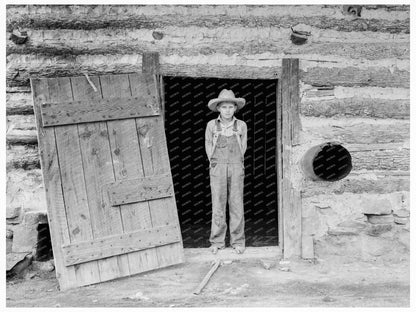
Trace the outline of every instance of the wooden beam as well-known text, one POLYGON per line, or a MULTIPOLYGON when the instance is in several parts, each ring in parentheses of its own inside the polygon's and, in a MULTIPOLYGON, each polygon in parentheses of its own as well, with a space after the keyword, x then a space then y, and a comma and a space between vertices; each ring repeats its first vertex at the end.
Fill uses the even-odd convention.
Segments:
MULTIPOLYGON (((126 55, 135 53, 140 55, 148 51, 157 51, 160 55, 167 56, 179 55, 184 56, 201 55, 209 57, 214 50, 212 40, 213 30, 202 26, 189 28, 185 33, 178 29, 175 35, 169 33, 161 40, 155 40, 152 36, 153 29, 111 29, 106 28, 95 30, 65 30, 63 34, 60 29, 31 29, 30 45, 16 45, 12 40, 7 40, 6 47, 6 55, 19 54, 33 54, 54 57, 58 55, 62 57, 78 55, 126 55), (94 41, 90 41, 93 35, 94 41)), ((242 24, 231 28, 219 27, 217 31, 221 33, 221 37, 215 41, 215 53, 231 56, 237 53, 255 55, 266 53, 298 57, 315 55, 347 58, 352 59, 380 60, 385 59, 410 59, 409 46, 410 36, 402 34, 394 38, 384 33, 355 33, 354 36, 349 36, 343 32, 333 30, 329 33, 325 33, 325 37, 314 37, 314 40, 306 45, 294 45, 288 39, 288 28, 257 28, 251 27, 249 32, 242 24), (238 32, 238 37, 231 41, 226 39, 238 32), (259 37, 264 37, 266 32, 270 34, 266 40, 259 41, 259 37)))
POLYGON ((409 171, 393 171, 387 170, 385 171, 369 171, 364 174, 351 172, 346 178, 333 182, 307 180, 303 182, 301 194, 302 198, 311 197, 323 194, 333 194, 337 195, 345 193, 366 194, 383 194, 410 190, 410 184, 409 171))
POLYGON ((291 59, 290 66, 290 110, 291 110, 290 114, 291 122, 290 120, 291 126, 291 142, 292 146, 299 144, 299 136, 301 129, 301 125, 299 111, 299 79, 299 59, 291 59))
POLYGON ((178 242, 180 238, 178 234, 178 229, 176 225, 170 225, 164 226, 150 228, 128 233, 109 236, 93 240, 74 243, 62 246, 65 266, 71 266, 76 264, 83 263, 141 250, 178 242))
POLYGON ((277 121, 276 130, 276 147, 277 151, 276 166, 278 174, 277 175, 278 206, 277 214, 278 226, 278 236, 279 246, 282 251, 284 248, 283 213, 283 156, 282 133, 282 117, 283 113, 282 108, 282 82, 279 78, 277 86, 277 96, 276 123, 277 121))
POLYGON ((231 18, 228 14, 224 14, 225 8, 219 8, 221 13, 207 15, 203 10, 213 10, 201 6, 191 14, 178 8, 181 12, 172 12, 165 6, 159 6, 158 12, 143 14, 139 8, 131 7, 132 14, 126 13, 125 9, 119 9, 115 6, 109 6, 114 7, 115 13, 109 14, 108 9, 94 8, 95 14, 89 14, 76 9, 68 10, 57 8, 52 9, 57 14, 51 14, 51 10, 37 14, 35 11, 28 14, 13 14, 7 20, 6 28, 8 32, 16 28, 55 29, 85 29, 92 30, 104 28, 116 28, 129 29, 133 28, 148 29, 159 29, 169 27, 193 27, 198 26, 210 28, 216 28, 220 26, 229 27, 240 25, 247 27, 264 27, 287 28, 291 25, 303 24, 320 29, 335 29, 346 32, 357 32, 366 31, 371 32, 410 33, 410 19, 407 14, 402 16, 408 17, 401 20, 391 20, 376 18, 367 19, 363 16, 355 19, 349 18, 337 18, 334 13, 334 8, 325 10, 320 8, 323 13, 309 14, 297 6, 289 6, 289 11, 281 6, 270 6, 263 11, 261 15, 242 13, 231 18), (296 9, 306 13, 300 15, 296 14, 296 9), (288 12, 282 15, 279 11, 288 12), (165 15, 160 13, 166 11, 165 15))
POLYGON ((44 127, 90 122, 122 119, 139 117, 154 116, 159 114, 157 101, 154 97, 155 95, 150 96, 144 93, 140 97, 128 98, 111 98, 87 101, 74 101, 59 103, 43 103, 41 106, 42 121, 44 127))
POLYGON ((348 98, 337 98, 333 97, 328 99, 318 97, 313 99, 304 98, 301 102, 301 113, 303 116, 322 117, 332 117, 336 116, 355 117, 378 118, 410 119, 410 99, 395 99, 397 100, 378 98, 365 98, 358 96, 348 98))
POLYGON ((301 202, 300 193, 298 189, 294 187, 292 179, 293 163, 292 146, 298 143, 298 133, 300 124, 296 120, 298 119, 299 91, 299 79, 299 59, 282 59, 281 89, 282 117, 282 171, 283 175, 282 182, 283 187, 282 202, 283 234, 284 247, 283 252, 285 258, 296 257, 301 256, 301 202))
POLYGON ((142 59, 142 71, 143 73, 154 74, 158 74, 160 70, 159 65, 159 53, 155 52, 147 52, 143 54, 142 59))
POLYGON ((29 114, 32 115, 34 114, 33 109, 33 102, 31 96, 31 94, 27 92, 22 92, 16 93, 18 92, 14 93, 7 93, 6 98, 6 115, 10 116, 11 115, 25 115, 29 114))
POLYGON ((389 120, 376 119, 361 119, 341 118, 343 119, 331 118, 301 117, 302 123, 303 133, 309 137, 325 142, 334 140, 342 142, 344 144, 348 143, 353 144, 375 144, 398 143, 408 142, 410 138, 410 121, 394 119, 389 120))
MULTIPOLYGON (((141 66, 137 53, 126 55, 86 55, 60 60, 46 55, 16 54, 10 55, 6 77, 7 87, 25 86, 29 85, 29 78, 35 74, 39 77, 54 77, 59 76, 64 77, 79 76, 83 71, 91 75, 124 74, 140 71, 141 66), (45 63, 50 64, 51 69, 45 72, 45 63)), ((376 66, 365 68, 360 68, 355 66, 344 65, 340 67, 310 67, 300 72, 301 81, 306 84, 315 85, 323 85, 353 87, 391 87, 410 88, 410 74, 408 69, 398 69, 392 72, 389 66, 376 66)), ((235 65, 222 65, 215 62, 211 64, 199 64, 202 53, 189 57, 189 63, 168 62, 160 64, 160 69, 155 73, 170 76, 206 77, 261 79, 275 79, 280 76, 281 68, 270 64, 270 60, 279 61, 281 56, 277 56, 265 61, 263 66, 260 59, 250 66, 242 64, 242 60, 238 59, 235 65)))
POLYGON ((173 196, 173 186, 171 183, 171 177, 169 172, 168 174, 153 176, 143 177, 135 179, 121 180, 104 186, 103 188, 107 191, 111 205, 114 206, 156 199, 173 196))

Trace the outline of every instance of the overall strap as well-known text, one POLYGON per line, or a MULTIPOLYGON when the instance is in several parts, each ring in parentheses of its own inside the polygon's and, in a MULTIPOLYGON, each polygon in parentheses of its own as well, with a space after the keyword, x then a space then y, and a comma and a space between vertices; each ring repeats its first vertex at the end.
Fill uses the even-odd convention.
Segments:
POLYGON ((218 131, 214 131, 213 136, 213 141, 211 155, 209 157, 209 161, 211 161, 211 158, 214 153, 219 134, 222 131, 221 126, 218 119, 216 119, 215 122, 216 130, 218 131))
POLYGON ((235 135, 237 139, 238 145, 240 149, 242 155, 243 155, 243 151, 242 144, 240 136, 237 132, 238 131, 237 126, 237 120, 234 121, 233 130, 235 135))
POLYGON ((215 124, 216 122, 216 127, 218 132, 221 132, 222 130, 220 123, 218 119, 216 119, 215 124))
POLYGON ((237 129, 237 120, 235 120, 233 126, 233 131, 235 132, 239 131, 237 129))

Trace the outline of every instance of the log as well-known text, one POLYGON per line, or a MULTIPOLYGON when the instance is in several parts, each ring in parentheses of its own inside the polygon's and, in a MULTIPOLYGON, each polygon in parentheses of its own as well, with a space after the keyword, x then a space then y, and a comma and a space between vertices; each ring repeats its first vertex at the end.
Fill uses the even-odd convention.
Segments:
POLYGON ((363 7, 368 10, 374 10, 382 8, 387 10, 388 11, 406 11, 408 10, 408 6, 406 5, 364 5, 363 7))
POLYGON ((351 66, 346 68, 325 68, 321 67, 311 68, 306 72, 302 70, 301 75, 301 79, 303 83, 314 85, 339 86, 351 87, 354 86, 366 86, 389 87, 402 87, 409 88, 410 84, 410 78, 409 71, 405 70, 398 70, 391 72, 388 68, 384 67, 367 68, 363 69, 351 66))
POLYGON ((403 191, 409 191, 410 187, 410 171, 390 171, 386 170, 386 171, 351 172, 347 177, 341 180, 334 182, 318 181, 304 180, 301 186, 301 197, 305 198, 323 194, 335 194, 352 193, 361 194, 365 193, 376 194, 382 194, 403 191))
POLYGON ((6 115, 20 115, 33 114, 33 105, 30 93, 22 92, 18 92, 20 93, 7 93, 6 98, 6 115))
POLYGON ((229 55, 238 54, 257 54, 269 52, 277 54, 294 55, 317 55, 340 56, 345 58, 374 60, 391 58, 400 59, 410 59, 409 49, 410 35, 401 35, 396 38, 382 33, 374 33, 363 36, 358 33, 351 37, 342 32, 334 31, 330 33, 317 29, 311 29, 312 34, 307 45, 298 46, 293 44, 290 40, 291 29, 287 28, 258 28, 238 26, 228 27, 229 28, 219 27, 214 29, 198 27, 183 28, 175 27, 162 28, 157 31, 163 35, 163 40, 157 40, 153 39, 154 29, 120 29, 74 30, 34 29, 30 30, 30 41, 24 45, 17 45, 7 39, 6 54, 39 54, 51 56, 63 55, 104 54, 142 54, 146 51, 156 50, 162 55, 207 55, 218 53, 229 55), (215 38, 215 46, 212 45, 215 38))
POLYGON ((38 140, 37 139, 37 131, 35 130, 13 130, 9 132, 8 132, 6 136, 6 143, 9 144, 37 144, 38 140))
POLYGON ((22 87, 18 86, 16 87, 6 87, 6 92, 9 93, 31 93, 31 89, 30 86, 28 86, 22 87))
MULTIPOLYGON (((18 57, 13 64, 9 63, 6 79, 8 87, 25 86, 29 86, 29 77, 66 77, 79 76, 85 73, 91 76, 99 75, 129 73, 137 72, 141 71, 141 55, 111 55, 87 56, 79 57, 74 60, 37 56, 26 56, 13 55, 13 57, 18 57)), ((167 64, 160 67, 161 74, 175 76, 204 77, 236 78, 271 79, 277 79, 280 75, 280 71, 278 67, 272 67, 268 68, 251 66, 237 65, 230 66, 218 64, 219 65, 190 65, 178 63, 174 64, 167 64)))
POLYGON ((305 116, 322 117, 333 117, 337 116, 354 117, 386 118, 409 119, 410 117, 410 99, 400 99, 396 100, 377 98, 365 98, 356 96, 349 98, 337 98, 333 97, 329 99, 313 99, 303 98, 301 102, 301 114, 305 116))
MULTIPOLYGON (((130 55, 88 55, 64 57, 60 56, 53 57, 38 55, 20 55, 14 54, 9 56, 8 69, 6 75, 7 86, 29 86, 29 76, 37 77, 78 76, 85 72, 91 75, 98 75, 136 72, 140 70, 141 62, 141 55, 136 54, 130 55)), ((223 55, 186 57, 174 56, 161 58, 160 72, 164 75, 178 76, 201 77, 275 79, 279 77, 281 69, 278 55, 263 59, 256 55, 251 56, 229 57, 223 55)), ((374 67, 365 67, 361 69, 348 65, 352 62, 339 62, 338 67, 316 67, 320 60, 311 63, 305 62, 300 71, 301 81, 306 84, 315 85, 344 86, 348 87, 359 86, 398 87, 409 88, 410 73, 406 69, 391 71, 381 63, 376 62, 370 65, 374 67)), ((406 68, 407 61, 400 66, 406 68)), ((385 66, 394 64, 388 62, 385 66)))
POLYGON ((40 160, 37 145, 21 146, 23 145, 12 145, 7 148, 6 153, 6 170, 8 171, 14 169, 25 169, 23 170, 40 169, 40 160))
POLYGON ((34 119, 34 115, 14 115, 10 116, 7 116, 7 127, 6 140, 7 144, 37 144, 37 134, 36 125, 34 119))
POLYGON ((304 136, 313 138, 317 140, 328 141, 338 141, 342 144, 350 143, 355 144, 374 144, 399 143, 408 142, 410 138, 410 120, 386 119, 377 119, 377 120, 361 118, 354 118, 356 119, 346 118, 339 119, 331 118, 305 117, 301 115, 301 123, 304 136))
MULTIPOLYGON (((139 16, 143 15, 147 16, 173 14, 183 15, 181 16, 200 15, 212 16, 224 14, 231 16, 249 15, 262 17, 267 16, 310 16, 331 15, 335 18, 345 18, 341 11, 342 6, 338 5, 297 5, 295 6, 285 5, 220 5, 155 5, 61 5, 47 6, 49 5, 7 5, 8 20, 18 16, 30 14, 31 15, 42 15, 65 16, 69 15, 78 16, 83 16, 88 15, 95 18, 109 18, 109 16, 139 16)), ((409 18, 410 5, 364 5, 362 13, 368 18, 381 18, 390 20, 409 18)))
POLYGON ((377 145, 371 145, 367 148, 370 150, 354 151, 350 151, 352 159, 353 170, 360 170, 364 169, 369 170, 395 170, 410 171, 410 148, 384 149, 377 149, 377 145))
POLYGON ((6 120, 7 122, 7 131, 16 130, 36 130, 35 116, 33 115, 10 115, 12 116, 7 116, 6 120))
MULTIPOLYGON (((368 14, 366 18, 364 13, 360 19, 351 19, 351 17, 341 15, 341 6, 332 6, 325 10, 319 6, 290 6, 286 8, 282 6, 264 6, 253 15, 245 5, 237 9, 229 6, 219 6, 215 10, 208 6, 201 6, 170 8, 166 6, 158 6, 159 12, 155 12, 155 7, 147 8, 143 6, 127 6, 123 7, 117 6, 86 6, 82 9, 78 6, 56 6, 52 8, 38 7, 30 7, 18 13, 18 8, 9 7, 6 28, 8 32, 16 28, 59 29, 89 29, 112 28, 143 28, 152 29, 170 26, 200 26, 212 28, 224 26, 242 25, 256 27, 283 27, 288 28, 293 25, 304 24, 323 29, 333 29, 341 31, 364 31, 398 33, 409 33, 410 24, 409 11, 395 13, 401 18, 392 20, 385 14, 368 14)), ((256 6, 250 10, 256 10, 256 6)))

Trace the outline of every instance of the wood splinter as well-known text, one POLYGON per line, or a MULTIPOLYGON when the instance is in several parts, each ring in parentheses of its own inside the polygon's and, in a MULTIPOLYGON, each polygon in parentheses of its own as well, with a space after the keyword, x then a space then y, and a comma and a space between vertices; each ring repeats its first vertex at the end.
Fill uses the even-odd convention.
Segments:
POLYGON ((205 287, 209 280, 221 264, 221 261, 217 259, 213 264, 211 267, 210 271, 208 272, 202 281, 193 293, 193 294, 198 295, 199 295, 204 287, 205 287))
POLYGON ((87 73, 84 73, 84 75, 91 86, 93 88, 94 92, 97 92, 98 90, 94 84, 89 77, 87 73))

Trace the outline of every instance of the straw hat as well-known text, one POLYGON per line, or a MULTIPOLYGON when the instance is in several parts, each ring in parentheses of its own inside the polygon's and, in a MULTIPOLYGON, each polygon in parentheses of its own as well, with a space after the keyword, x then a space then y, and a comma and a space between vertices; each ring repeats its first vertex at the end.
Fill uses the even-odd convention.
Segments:
POLYGON ((239 110, 244 106, 246 102, 244 98, 236 98, 232 90, 223 89, 220 93, 218 97, 219 98, 211 99, 208 104, 209 109, 210 109, 215 112, 218 112, 217 107, 218 104, 222 102, 232 102, 236 104, 237 106, 237 110, 239 110))

